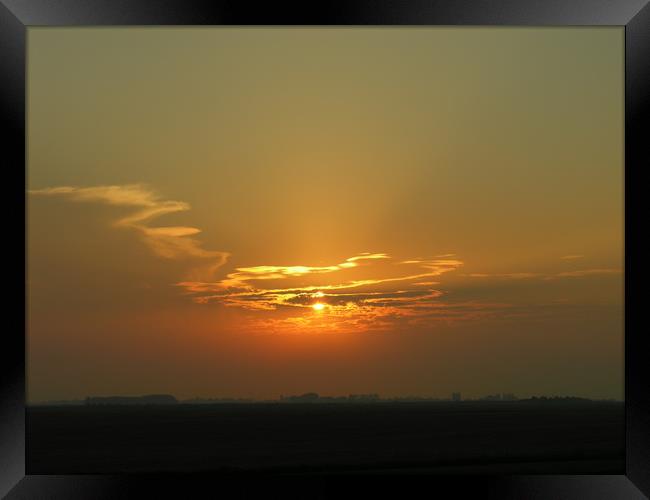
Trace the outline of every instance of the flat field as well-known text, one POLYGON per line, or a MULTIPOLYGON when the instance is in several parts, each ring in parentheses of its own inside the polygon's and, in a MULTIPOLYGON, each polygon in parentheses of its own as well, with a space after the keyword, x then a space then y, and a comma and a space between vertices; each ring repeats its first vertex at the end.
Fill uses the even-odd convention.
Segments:
POLYGON ((166 472, 195 472, 301 474, 339 473, 584 474, 624 474, 625 436, 623 403, 593 402, 519 402, 276 403, 152 406, 89 406, 29 407, 27 413, 27 474, 166 472))

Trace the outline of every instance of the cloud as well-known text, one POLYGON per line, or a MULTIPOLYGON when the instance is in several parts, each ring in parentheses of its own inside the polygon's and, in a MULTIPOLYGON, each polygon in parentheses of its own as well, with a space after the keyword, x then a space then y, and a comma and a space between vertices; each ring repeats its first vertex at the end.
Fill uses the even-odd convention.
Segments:
POLYGON ((386 259, 391 258, 387 254, 383 253, 371 253, 365 252, 356 256, 346 259, 347 262, 353 262, 361 260, 376 259, 386 259))
POLYGON ((478 273, 464 274, 461 276, 473 278, 479 278, 516 279, 514 280, 537 278, 544 280, 552 280, 562 278, 576 278, 599 275, 605 275, 618 274, 622 273, 622 269, 606 268, 604 269, 592 269, 569 271, 552 274, 530 273, 526 272, 498 274, 478 273))
POLYGON ((560 278, 583 277, 589 276, 602 275, 621 274, 623 270, 619 269, 608 268, 606 269, 594 269, 578 270, 558 273, 554 275, 548 276, 544 279, 548 280, 560 278))
POLYGON ((156 192, 140 184, 130 185, 119 185, 84 187, 63 186, 32 190, 28 193, 35 196, 54 196, 63 197, 76 202, 90 202, 122 207, 130 207, 134 210, 114 222, 114 226, 127 228, 137 231, 144 243, 148 245, 154 253, 161 257, 169 259, 191 258, 198 259, 208 259, 212 261, 204 270, 208 275, 226 262, 230 253, 204 249, 199 241, 190 237, 201 232, 199 228, 182 226, 153 226, 149 225, 152 220, 163 215, 190 210, 190 205, 186 202, 162 199, 156 192))
POLYGON ((430 287, 439 283, 429 278, 454 271, 464 264, 459 259, 419 259, 407 261, 395 261, 387 253, 365 253, 347 258, 336 264, 321 266, 299 265, 261 265, 236 268, 218 282, 185 281, 177 284, 199 304, 217 303, 227 307, 234 307, 254 312, 275 311, 272 316, 254 317, 250 323, 256 327, 279 330, 296 327, 318 329, 322 323, 328 325, 328 331, 339 331, 343 329, 374 330, 391 323, 404 322, 433 313, 439 315, 439 300, 444 293, 430 287), (317 311, 314 304, 322 304, 317 311))
POLYGON ((348 303, 342 306, 329 306, 321 312, 312 311, 305 313, 283 317, 267 316, 258 316, 251 319, 249 325, 256 331, 262 332, 303 334, 312 332, 333 333, 356 333, 372 331, 397 332, 413 328, 429 328, 433 325, 442 323, 449 324, 458 322, 477 321, 499 316, 505 317, 517 315, 517 309, 510 304, 504 303, 471 301, 451 303, 439 300, 440 294, 423 300, 413 301, 410 306, 397 307, 393 304, 370 303, 360 304, 348 303))
MULTIPOLYGON (((191 210, 187 202, 165 199, 148 187, 138 184, 87 187, 61 186, 28 191, 30 195, 58 197, 81 203, 96 203, 129 209, 114 221, 114 226, 135 231, 146 245, 158 256, 169 259, 202 259, 210 263, 195 268, 177 286, 197 304, 213 304, 240 309, 244 312, 242 325, 268 331, 288 332, 325 331, 330 332, 382 330, 394 330, 415 326, 428 327, 436 321, 450 322, 483 319, 497 315, 502 318, 515 318, 536 313, 530 307, 508 303, 464 300, 439 288, 447 273, 456 271, 465 264, 452 253, 428 257, 396 259, 383 252, 362 252, 329 265, 281 264, 264 263, 237 267, 215 281, 214 274, 228 260, 229 252, 205 249, 195 237, 202 230, 191 226, 155 226, 152 222, 161 216, 191 210)), ((599 268, 550 273, 517 272, 507 273, 473 273, 460 275, 473 279, 492 280, 546 280, 620 274, 620 269, 599 268)), ((580 259, 583 255, 567 255, 560 258, 569 261, 580 259)))
POLYGON ((492 278, 515 279, 526 279, 541 276, 537 273, 521 272, 519 273, 514 273, 494 274, 478 273, 464 274, 464 276, 475 278, 492 278))
MULTIPOLYGON (((269 289, 256 282, 306 277, 310 275, 315 275, 337 273, 347 275, 359 266, 378 268, 377 263, 358 264, 364 260, 391 260, 387 254, 366 254, 350 257, 341 263, 327 266, 318 266, 296 265, 287 266, 273 265, 262 265, 237 268, 220 281, 216 282, 208 282, 188 281, 177 283, 191 293, 198 293, 221 292, 215 298, 260 291, 277 293, 292 292, 303 292, 340 290, 352 288, 365 287, 398 282, 413 281, 435 276, 454 270, 462 265, 462 261, 446 259, 419 260, 410 267, 421 272, 404 273, 403 268, 398 276, 372 277, 344 281, 336 280, 308 286, 269 289), (345 265, 349 263, 355 264, 352 266, 345 265)), ((384 263, 381 269, 385 271, 388 266, 384 263)), ((428 282, 419 282, 420 286, 428 282)))

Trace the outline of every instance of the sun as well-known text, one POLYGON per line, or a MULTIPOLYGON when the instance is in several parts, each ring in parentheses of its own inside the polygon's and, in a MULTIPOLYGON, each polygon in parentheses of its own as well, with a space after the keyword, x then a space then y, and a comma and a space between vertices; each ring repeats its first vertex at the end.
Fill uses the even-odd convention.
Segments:
POLYGON ((320 311, 324 309, 325 307, 326 306, 322 303, 316 303, 312 305, 312 308, 317 311, 320 311))

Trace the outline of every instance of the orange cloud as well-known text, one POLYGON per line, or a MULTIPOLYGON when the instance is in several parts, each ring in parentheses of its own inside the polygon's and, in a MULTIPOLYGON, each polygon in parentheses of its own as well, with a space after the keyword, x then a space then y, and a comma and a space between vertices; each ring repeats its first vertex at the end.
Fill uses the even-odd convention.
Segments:
POLYGON ((30 195, 43 196, 61 196, 77 202, 93 202, 116 206, 131 207, 135 209, 133 212, 115 221, 115 226, 129 228, 138 232, 143 240, 158 256, 169 259, 188 258, 210 259, 214 261, 207 267, 208 274, 224 264, 229 256, 227 252, 204 249, 199 241, 188 237, 202 232, 198 228, 182 226, 167 227, 163 226, 152 226, 147 223, 161 215, 190 210, 190 204, 181 201, 165 200, 152 190, 138 184, 128 185, 97 186, 91 187, 76 187, 68 186, 47 188, 29 191, 30 195))
MULTIPOLYGON (((389 254, 364 252, 330 265, 253 265, 236 268, 217 281, 213 281, 212 274, 226 262, 230 253, 205 249, 195 237, 201 230, 190 226, 154 226, 151 221, 163 215, 190 210, 186 202, 163 199, 153 191, 141 185, 118 186, 73 187, 65 186, 29 191, 34 196, 61 196, 76 202, 91 202, 131 208, 130 213, 116 220, 113 225, 137 231, 141 238, 158 256, 171 259, 188 258, 210 260, 210 265, 196 268, 189 279, 175 283, 198 304, 214 303, 243 310, 250 326, 268 331, 290 331, 307 328, 311 331, 357 331, 395 329, 409 325, 427 325, 434 321, 453 321, 483 318, 496 314, 515 316, 529 313, 510 304, 475 301, 449 300, 439 288, 440 282, 433 279, 459 269, 464 264, 452 253, 429 258, 393 259, 389 254)), ((462 275, 471 278, 507 280, 577 278, 596 275, 617 274, 622 270, 609 268, 566 271, 555 274, 524 272, 494 274, 474 273, 462 275)), ((583 257, 579 255, 567 255, 562 259, 571 260, 583 257)))
POLYGON ((599 275, 619 274, 623 271, 619 269, 608 268, 606 269, 595 269, 577 270, 573 271, 563 272, 553 275, 546 277, 547 280, 559 278, 572 277, 581 277, 599 275))
POLYGON ((608 268, 604 269, 592 269, 569 271, 552 274, 529 273, 529 272, 495 274, 479 273, 463 274, 462 276, 473 278, 486 278, 509 279, 520 279, 539 278, 543 280, 554 280, 560 278, 567 278, 572 277, 577 278, 598 275, 605 275, 618 274, 623 273, 621 269, 608 268))
POLYGON ((465 276, 475 278, 493 278, 516 279, 523 279, 532 278, 540 276, 540 275, 536 273, 521 272, 519 273, 513 273, 495 274, 475 273, 462 275, 465 276))
POLYGON ((386 253, 364 253, 345 259, 342 263, 324 266, 290 265, 263 265, 237 268, 220 281, 214 282, 183 281, 177 284, 193 297, 194 301, 201 304, 216 303, 251 311, 276 311, 273 317, 253 318, 252 324, 259 326, 268 321, 267 327, 278 328, 310 325, 314 328, 329 326, 329 331, 340 331, 344 329, 376 329, 395 320, 421 316, 443 295, 441 291, 429 287, 439 282, 421 280, 456 270, 463 262, 456 259, 422 259, 396 262, 386 253), (305 278, 315 280, 314 284, 304 285, 305 278), (323 305, 314 309, 316 303, 323 305))

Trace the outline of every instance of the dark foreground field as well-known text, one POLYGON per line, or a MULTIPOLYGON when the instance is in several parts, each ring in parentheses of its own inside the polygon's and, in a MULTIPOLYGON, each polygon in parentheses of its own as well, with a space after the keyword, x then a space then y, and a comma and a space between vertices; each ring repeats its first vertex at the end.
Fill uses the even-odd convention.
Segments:
POLYGON ((27 469, 30 474, 153 472, 172 471, 240 473, 249 471, 283 473, 410 473, 563 474, 624 474, 624 407, 622 403, 595 403, 470 402, 452 403, 422 403, 314 404, 255 404, 183 405, 163 407, 35 407, 28 409, 27 430, 27 469))

